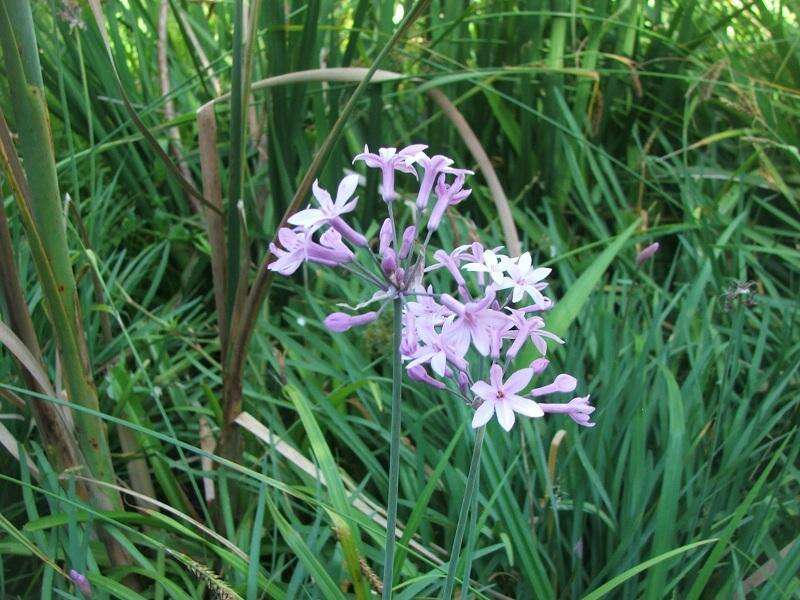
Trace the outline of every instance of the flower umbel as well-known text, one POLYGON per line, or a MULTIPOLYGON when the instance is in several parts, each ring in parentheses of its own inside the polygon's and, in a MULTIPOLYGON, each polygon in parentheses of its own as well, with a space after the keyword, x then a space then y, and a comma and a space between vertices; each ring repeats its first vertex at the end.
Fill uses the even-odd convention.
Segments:
POLYGON ((400 336, 396 342, 409 379, 449 392, 476 408, 471 425, 478 429, 496 417, 503 430, 510 431, 519 415, 539 419, 548 413, 567 415, 579 425, 591 427, 589 396, 579 396, 564 404, 540 404, 534 399, 550 394, 574 392, 579 382, 566 373, 524 392, 534 379, 542 376, 549 363, 546 355, 550 344, 564 344, 564 340, 547 329, 545 315, 554 303, 546 294, 551 268, 537 267, 530 251, 513 258, 503 253, 503 247, 487 248, 478 241, 451 250, 428 248, 432 235, 437 232, 447 211, 470 196, 472 190, 466 187, 470 171, 457 167, 449 156, 425 154, 426 145, 413 144, 401 149, 384 147, 373 153, 366 149, 353 159, 381 171, 381 198, 387 203, 389 216, 383 221, 375 240, 370 240, 346 221, 356 208, 360 175, 351 172, 339 182, 335 199, 315 181, 312 192, 316 204, 294 214, 287 222, 294 227, 280 229, 278 243, 270 248, 276 259, 268 268, 289 276, 305 262, 344 268, 376 289, 371 298, 351 308, 352 313, 336 311, 325 317, 324 326, 337 334, 376 321, 391 302, 402 309, 400 336), (412 175, 418 185, 416 193, 407 195, 413 214, 404 217, 396 184, 396 173, 412 175), (540 356, 529 367, 513 370, 512 363, 529 346, 540 356))

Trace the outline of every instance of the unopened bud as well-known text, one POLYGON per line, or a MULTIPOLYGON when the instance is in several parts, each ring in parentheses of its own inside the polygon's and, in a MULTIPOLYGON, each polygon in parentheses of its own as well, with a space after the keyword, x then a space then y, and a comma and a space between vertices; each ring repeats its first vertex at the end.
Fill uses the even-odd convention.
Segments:
POLYGON ((343 332, 348 330, 353 327, 364 325, 376 320, 378 316, 377 312, 371 311, 366 313, 351 316, 341 312, 332 313, 325 318, 324 324, 327 329, 334 332, 343 332))

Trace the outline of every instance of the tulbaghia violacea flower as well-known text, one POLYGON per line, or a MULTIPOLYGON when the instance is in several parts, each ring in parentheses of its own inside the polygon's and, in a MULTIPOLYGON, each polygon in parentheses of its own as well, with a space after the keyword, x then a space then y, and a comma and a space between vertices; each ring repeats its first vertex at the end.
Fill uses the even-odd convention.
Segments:
POLYGON ((415 290, 416 294, 416 300, 406 302, 406 311, 413 314, 416 320, 417 326, 438 326, 442 324, 447 316, 453 314, 446 307, 436 301, 433 296, 433 289, 430 285, 428 288, 419 288, 415 290))
POLYGON ((399 257, 401 260, 405 260, 411 252, 416 237, 417 231, 416 227, 412 225, 407 227, 404 231, 402 237, 402 243, 399 257))
POLYGON ((423 152, 419 152, 414 158, 415 162, 422 167, 424 172, 420 182, 420 186, 416 201, 416 207, 421 211, 427 207, 433 187, 439 175, 445 172, 448 167, 453 164, 453 160, 447 157, 440 155, 436 155, 429 157, 423 152))
POLYGON ((382 177, 381 186, 381 192, 385 202, 392 202, 396 199, 395 184, 395 170, 418 176, 413 166, 415 155, 426 149, 427 145, 417 144, 405 147, 399 151, 395 148, 380 148, 377 154, 369 152, 368 146, 365 145, 364 152, 356 156, 352 162, 363 161, 368 167, 380 169, 382 177))
POLYGON ((350 242, 359 246, 367 246, 366 237, 357 232, 343 220, 342 215, 353 211, 357 203, 357 199, 350 200, 358 184, 358 175, 354 174, 344 177, 339 185, 335 202, 331 199, 330 194, 318 185, 318 181, 313 181, 312 192, 320 207, 319 209, 309 208, 300 211, 291 216, 288 221, 289 224, 303 227, 309 229, 315 229, 321 225, 328 224, 335 229, 350 242))
POLYGON ((577 385, 577 380, 572 376, 568 374, 558 374, 551 384, 535 388, 530 392, 532 397, 538 397, 555 393, 568 393, 574 391, 577 385))
POLYGON ((464 187, 470 171, 453 166, 453 159, 440 155, 427 156, 424 145, 414 144, 401 149, 383 148, 372 154, 367 148, 353 160, 382 171, 381 196, 389 204, 399 197, 395 188, 396 171, 413 175, 418 187, 411 220, 401 218, 401 204, 392 207, 372 242, 342 219, 356 208, 355 191, 360 182, 358 174, 350 173, 339 183, 335 201, 316 181, 312 190, 318 206, 306 208, 288 219, 293 228, 282 228, 278 234, 278 244, 269 247, 277 259, 268 268, 288 276, 305 261, 331 267, 342 266, 377 289, 371 297, 350 307, 354 314, 336 311, 323 321, 328 330, 339 333, 377 321, 390 302, 402 311, 396 342, 409 379, 455 395, 476 409, 472 426, 483 427, 495 414, 504 430, 512 428, 517 414, 537 418, 548 412, 567 415, 580 425, 590 426, 588 396, 581 396, 565 404, 537 404, 532 398, 575 391, 578 380, 563 372, 551 382, 522 393, 534 376, 539 377, 548 366, 548 341, 563 345, 564 341, 546 328, 545 313, 554 303, 545 293, 549 268, 535 267, 529 251, 516 258, 502 253, 502 247, 487 249, 479 240, 450 250, 428 248, 429 241, 440 226, 446 211, 469 196, 472 191, 464 187), (529 366, 505 377, 503 371, 531 345, 539 355, 529 366), (424 229, 428 232, 423 242, 417 234, 424 229), (492 365, 489 370, 483 357, 489 357, 492 365), (428 212, 433 194, 436 200, 428 212))
POLYGON ((458 204, 469 196, 473 190, 462 188, 465 181, 465 172, 460 172, 456 174, 455 179, 452 184, 446 185, 446 174, 440 175, 436 188, 437 199, 429 217, 427 227, 428 231, 435 231, 438 227, 445 212, 448 207, 458 204))
POLYGON ((293 229, 283 228, 278 231, 278 238, 283 248, 270 244, 270 250, 277 258, 268 268, 284 275, 289 275, 295 272, 305 260, 332 267, 338 266, 354 260, 354 254, 342 241, 342 235, 334 229, 329 229, 320 236, 319 244, 313 240, 313 230, 299 228, 293 229))
POLYGON ((460 271, 458 258, 441 249, 437 249, 433 254, 434 264, 426 269, 429 271, 444 267, 448 271, 453 278, 457 285, 461 286, 467 284, 463 276, 460 271))
POLYGON ((491 250, 484 250, 479 260, 465 264, 462 268, 468 271, 488 274, 496 285, 501 284, 505 278, 505 274, 509 267, 513 264, 513 260, 506 256, 497 253, 491 250))
POLYGON ((512 296, 511 301, 516 304, 520 302, 527 293, 536 304, 542 304, 547 301, 541 292, 548 284, 542 281, 550 274, 551 268, 532 268, 532 260, 529 252, 524 252, 516 262, 509 261, 506 265, 506 274, 499 282, 495 280, 499 289, 512 289, 512 296))
POLYGON ((513 338, 513 342, 509 348, 507 354, 511 358, 515 358, 520 350, 529 339, 543 356, 547 353, 547 345, 546 338, 554 341, 559 344, 565 344, 564 340, 554 334, 543 329, 545 325, 545 320, 538 316, 527 318, 526 314, 523 310, 511 309, 509 307, 508 312, 515 325, 515 329, 506 334, 506 337, 513 338))
POLYGON ((460 371, 466 370, 469 364, 463 359, 469 347, 469 339, 455 334, 453 325, 454 317, 450 316, 442 323, 441 331, 437 332, 435 326, 429 325, 418 330, 419 337, 424 345, 419 346, 414 353, 409 356, 411 360, 408 365, 409 368, 420 364, 430 363, 432 371, 441 377, 445 376, 446 368, 448 361, 460 371))
POLYGON ((517 371, 503 381, 504 371, 498 364, 493 364, 490 369, 490 379, 488 383, 484 381, 477 381, 471 388, 472 392, 483 401, 475 412, 472 423, 473 428, 484 426, 495 414, 500 425, 509 432, 515 422, 515 412, 530 417, 542 417, 544 412, 537 403, 518 394, 528 386, 533 375, 533 369, 527 368, 517 371))
POLYGON ((595 408, 589 404, 589 395, 586 396, 573 398, 569 403, 563 404, 551 404, 543 403, 539 405, 545 413, 562 414, 566 414, 575 422, 579 425, 586 427, 594 427, 596 424, 590 421, 590 415, 594 412, 595 408))
POLYGON ((461 339, 471 340, 475 348, 482 356, 489 355, 492 339, 491 329, 499 327, 503 327, 508 317, 499 311, 489 308, 495 300, 495 293, 489 289, 484 297, 477 301, 462 303, 448 294, 442 294, 441 302, 458 316, 453 325, 452 335, 461 339))

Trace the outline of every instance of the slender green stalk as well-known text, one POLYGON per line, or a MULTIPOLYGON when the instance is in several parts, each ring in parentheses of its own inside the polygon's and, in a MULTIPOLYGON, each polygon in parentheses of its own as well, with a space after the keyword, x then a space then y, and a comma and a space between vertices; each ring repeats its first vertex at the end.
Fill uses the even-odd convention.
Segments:
POLYGON ((241 241, 240 222, 236 204, 241 199, 244 176, 244 167, 245 133, 246 121, 244 117, 245 105, 244 60, 244 0, 237 0, 234 5, 233 44, 233 68, 231 72, 230 151, 227 216, 228 250, 227 288, 226 311, 229 323, 231 317, 240 269, 241 241))
MULTIPOLYGON (((478 504, 479 494, 475 493, 472 497, 469 522, 466 533, 467 545, 465 551, 464 564, 463 586, 460 596, 460 600, 468 600, 469 594, 469 583, 471 572, 473 554, 477 536, 476 526, 478 514, 478 504)), ((478 467, 476 476, 475 489, 480 490, 480 470, 478 467)))
POLYGON ((402 301, 399 297, 393 301, 393 348, 392 371, 393 378, 392 391, 390 446, 389 489, 387 508, 387 525, 385 549, 382 599, 387 600, 392 597, 392 591, 396 537, 395 533, 397 512, 399 475, 399 454, 400 450, 402 363, 400 348, 402 333, 402 301))
POLYGON ((455 584, 455 577, 459 554, 465 531, 473 496, 477 489, 478 473, 480 469, 480 457, 485 431, 485 425, 477 430, 474 447, 467 479, 465 491, 462 501, 455 536, 450 554, 450 559, 444 591, 442 597, 446 600, 452 597, 455 584))

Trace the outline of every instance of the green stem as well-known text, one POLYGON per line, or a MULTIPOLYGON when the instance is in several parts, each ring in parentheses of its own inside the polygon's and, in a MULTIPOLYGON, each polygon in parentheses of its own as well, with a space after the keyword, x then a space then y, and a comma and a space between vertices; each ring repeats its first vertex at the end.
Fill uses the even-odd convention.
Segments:
POLYGON ((232 314, 240 269, 241 237, 240 222, 236 204, 242 197, 244 174, 244 145, 246 121, 244 114, 245 110, 244 57, 244 0, 237 0, 234 4, 233 45, 233 67, 231 72, 230 117, 230 156, 227 215, 228 245, 228 254, 226 313, 229 323, 232 314))
POLYGON ((394 560, 396 541, 395 533, 397 516, 399 473, 399 462, 401 423, 401 403, 402 363, 400 349, 400 345, 402 334, 402 301, 399 297, 393 300, 393 358, 392 363, 393 373, 391 419, 389 486, 387 513, 387 524, 382 596, 383 600, 389 600, 392 595, 394 560))
POLYGON ((454 540, 450 555, 450 559, 444 591, 442 598, 448 600, 452 597, 455 584, 455 575, 458 563, 458 559, 470 510, 472 498, 477 490, 478 473, 480 468, 480 457, 485 431, 485 425, 477 430, 465 491, 462 501, 454 540))
MULTIPOLYGON (((464 585, 460 596, 460 600, 468 600, 469 594, 469 582, 471 574, 472 559, 477 536, 476 525, 478 514, 478 502, 479 494, 475 493, 472 497, 469 522, 466 534, 467 543, 464 560, 465 565, 463 579, 464 585)), ((478 467, 476 478, 475 488, 479 490, 480 482, 480 470, 478 467)))

